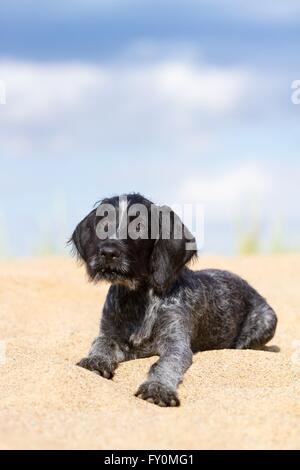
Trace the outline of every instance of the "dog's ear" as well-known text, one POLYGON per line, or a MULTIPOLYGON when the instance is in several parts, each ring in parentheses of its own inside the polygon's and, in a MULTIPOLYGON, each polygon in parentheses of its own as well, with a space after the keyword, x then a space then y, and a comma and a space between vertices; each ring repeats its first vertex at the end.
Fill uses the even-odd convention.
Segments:
POLYGON ((158 229, 158 237, 155 243, 150 260, 150 282, 155 291, 162 293, 169 289, 176 279, 184 266, 188 262, 197 254, 197 250, 195 238, 185 226, 177 215, 168 206, 159 207, 156 213, 156 217, 158 229))
POLYGON ((74 246, 76 253, 83 261, 87 262, 88 257, 93 251, 93 242, 95 238, 95 222, 96 210, 94 210, 78 224, 69 242, 74 246))

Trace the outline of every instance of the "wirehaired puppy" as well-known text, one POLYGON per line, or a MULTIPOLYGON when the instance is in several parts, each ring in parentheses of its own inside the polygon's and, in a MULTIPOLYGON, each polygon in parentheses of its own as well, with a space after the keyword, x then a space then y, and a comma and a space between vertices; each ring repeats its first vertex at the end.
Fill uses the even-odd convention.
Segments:
POLYGON ((108 281, 111 285, 103 308, 99 335, 93 342, 88 356, 77 364, 110 380, 113 376, 119 362, 156 355, 160 358, 150 369, 147 378, 137 391, 136 396, 160 406, 179 406, 177 388, 185 372, 192 363, 193 353, 206 350, 230 348, 235 349, 262 348, 274 335, 277 322, 275 313, 262 296, 240 277, 229 272, 213 269, 193 271, 186 266, 197 254, 195 239, 176 214, 166 206, 159 207, 137 193, 105 199, 76 227, 71 240, 80 259, 85 263, 89 277, 95 282, 108 281))

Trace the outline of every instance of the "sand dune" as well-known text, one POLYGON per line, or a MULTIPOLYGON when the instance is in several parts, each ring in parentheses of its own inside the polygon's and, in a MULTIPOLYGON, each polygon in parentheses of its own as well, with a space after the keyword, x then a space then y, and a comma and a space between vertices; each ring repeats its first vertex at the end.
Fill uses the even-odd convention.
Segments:
POLYGON ((217 267, 233 270, 248 279, 269 301, 278 313, 279 323, 277 334, 271 344, 280 347, 280 353, 260 351, 213 351, 197 354, 179 390, 182 406, 177 409, 160 408, 137 399, 133 395, 155 358, 134 361, 120 365, 113 381, 108 381, 75 366, 75 362, 85 355, 97 330, 100 309, 107 287, 88 284, 83 270, 72 260, 55 258, 5 262, 0 263, 0 354, 0 448, 7 449, 17 448, 36 449, 56 448, 129 449, 174 449, 178 448, 211 449, 257 449, 270 448, 281 449, 300 448, 300 256, 287 255, 274 257, 220 258, 200 258, 199 267, 217 267))

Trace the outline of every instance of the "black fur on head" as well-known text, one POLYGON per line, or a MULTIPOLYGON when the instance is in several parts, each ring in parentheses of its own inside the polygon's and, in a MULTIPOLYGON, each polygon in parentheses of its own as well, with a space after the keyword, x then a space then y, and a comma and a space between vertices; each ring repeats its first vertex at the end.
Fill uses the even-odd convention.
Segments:
POLYGON ((196 247, 195 240, 176 214, 166 206, 160 207, 153 204, 149 200, 138 194, 129 194, 123 196, 104 199, 100 202, 98 208, 94 210, 78 224, 70 240, 74 247, 79 258, 85 262, 89 278, 96 282, 102 280, 126 285, 131 288, 135 288, 139 285, 143 284, 153 288, 157 294, 161 294, 170 288, 187 262, 191 260, 196 254, 196 247), (104 210, 108 204, 115 208, 115 228, 113 228, 112 220, 108 220, 107 214, 104 210), (126 238, 121 233, 121 227, 126 217, 126 238), (141 211, 136 211, 137 204, 142 205, 145 209, 141 211), (188 242, 193 244, 192 249, 187 249, 188 242), (126 204, 119 204, 121 200, 126 200, 126 204), (104 239, 102 234, 107 231, 107 235, 104 239), (132 229, 135 235, 131 237, 132 229))

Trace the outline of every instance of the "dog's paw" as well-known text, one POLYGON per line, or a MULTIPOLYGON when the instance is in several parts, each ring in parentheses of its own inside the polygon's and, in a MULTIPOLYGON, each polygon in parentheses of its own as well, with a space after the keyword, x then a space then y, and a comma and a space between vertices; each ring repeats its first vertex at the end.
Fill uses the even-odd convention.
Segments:
POLYGON ((78 366, 86 369, 98 374, 107 379, 111 379, 113 377, 115 368, 116 368, 116 364, 108 361, 102 357, 100 356, 94 355, 96 356, 92 356, 84 358, 76 364, 78 366))
POLYGON ((137 397, 162 407, 175 407, 180 405, 180 402, 175 391, 171 389, 166 385, 159 382, 152 381, 148 381, 143 383, 139 388, 135 395, 137 397))

